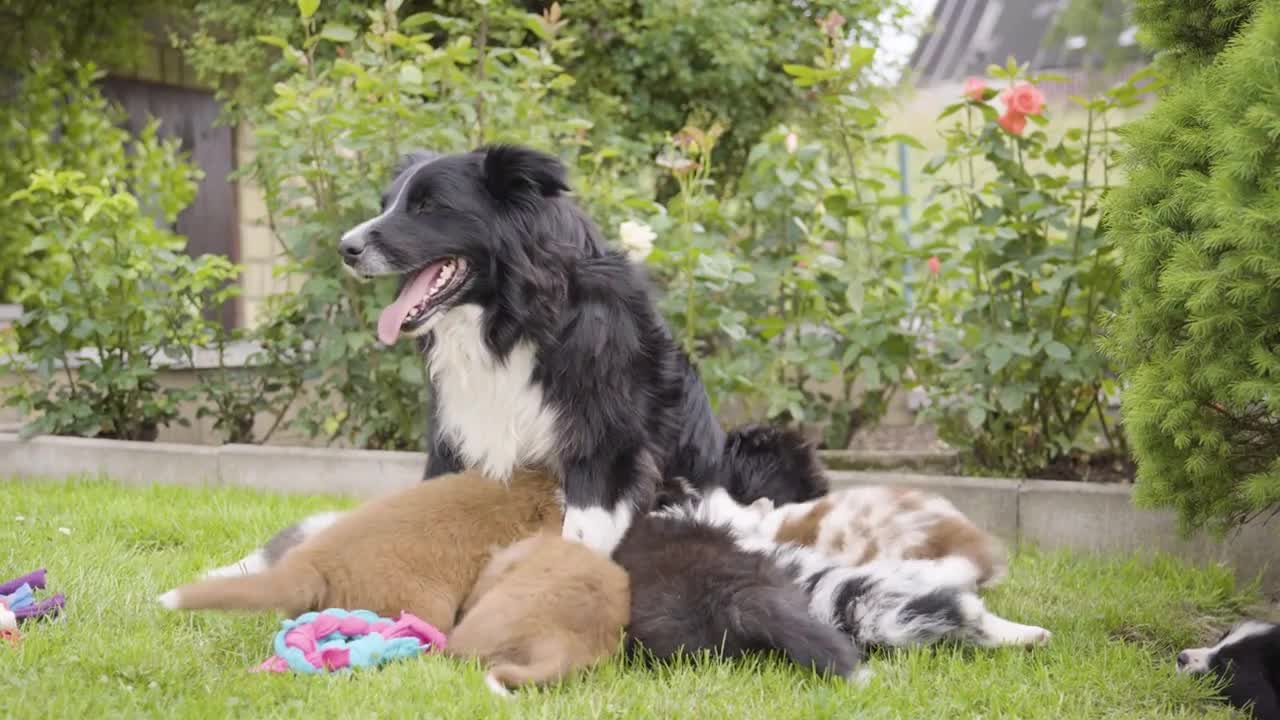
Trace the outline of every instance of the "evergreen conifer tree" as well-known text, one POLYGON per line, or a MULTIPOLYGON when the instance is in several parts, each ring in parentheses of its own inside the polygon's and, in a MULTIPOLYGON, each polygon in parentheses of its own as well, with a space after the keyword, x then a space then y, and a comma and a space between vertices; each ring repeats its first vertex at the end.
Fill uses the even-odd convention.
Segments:
POLYGON ((1227 529, 1253 516, 1280 510, 1280 0, 1140 0, 1138 17, 1168 73, 1168 91, 1147 115, 1127 128, 1126 183, 1112 192, 1105 205, 1110 233, 1122 255, 1122 310, 1108 322, 1104 346, 1123 372, 1123 421, 1138 464, 1137 502, 1149 507, 1175 507, 1187 528, 1227 529))

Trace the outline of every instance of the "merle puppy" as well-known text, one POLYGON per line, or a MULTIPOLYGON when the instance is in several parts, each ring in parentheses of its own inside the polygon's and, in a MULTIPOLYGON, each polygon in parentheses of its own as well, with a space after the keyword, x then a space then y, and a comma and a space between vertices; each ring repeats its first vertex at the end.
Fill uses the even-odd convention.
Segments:
POLYGON ((560 475, 567 507, 563 534, 607 554, 616 546, 635 514, 649 509, 659 479, 682 476, 698 487, 735 482, 720 476, 726 437, 711 412, 705 389, 660 317, 643 273, 618 252, 609 249, 596 226, 569 197, 565 169, 555 157, 519 146, 493 146, 462 154, 411 156, 385 194, 381 213, 348 231, 339 249, 349 270, 361 277, 392 275, 403 278, 399 296, 380 315, 377 332, 382 343, 393 344, 403 336, 417 337, 428 364, 431 391, 428 477, 475 467, 496 480, 506 479, 517 466, 545 464, 560 475))

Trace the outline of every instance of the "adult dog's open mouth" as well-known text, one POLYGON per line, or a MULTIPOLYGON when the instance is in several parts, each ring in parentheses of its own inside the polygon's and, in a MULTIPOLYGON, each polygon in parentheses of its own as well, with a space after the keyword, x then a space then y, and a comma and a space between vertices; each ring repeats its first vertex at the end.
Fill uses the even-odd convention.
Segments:
POLYGON ((461 257, 448 257, 432 262, 408 278, 395 301, 381 312, 377 325, 377 334, 380 341, 387 345, 394 344, 401 332, 410 332, 418 328, 439 311, 447 307, 450 301, 462 288, 469 276, 467 262, 461 257))

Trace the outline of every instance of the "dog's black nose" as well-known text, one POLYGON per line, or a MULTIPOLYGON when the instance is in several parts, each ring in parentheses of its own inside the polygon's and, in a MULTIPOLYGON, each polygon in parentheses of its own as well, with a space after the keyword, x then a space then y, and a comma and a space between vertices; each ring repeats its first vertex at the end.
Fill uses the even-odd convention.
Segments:
POLYGON ((365 248, 365 242, 363 238, 358 236, 353 236, 349 234, 340 239, 339 250, 343 257, 349 260, 357 258, 362 254, 365 248))
POLYGON ((1179 668, 1185 667, 1190 661, 1190 657, 1186 651, 1183 651, 1178 654, 1176 658, 1176 663, 1179 668))

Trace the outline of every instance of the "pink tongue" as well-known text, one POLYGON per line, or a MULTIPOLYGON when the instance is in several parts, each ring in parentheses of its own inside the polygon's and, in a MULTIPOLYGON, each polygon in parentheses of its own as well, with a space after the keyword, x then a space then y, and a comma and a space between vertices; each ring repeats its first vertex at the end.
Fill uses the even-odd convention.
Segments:
POLYGON ((427 293, 443 266, 442 261, 426 267, 408 284, 402 289, 397 299, 380 313, 377 325, 377 337, 385 345, 393 345, 398 338, 401 327, 413 308, 427 293))

